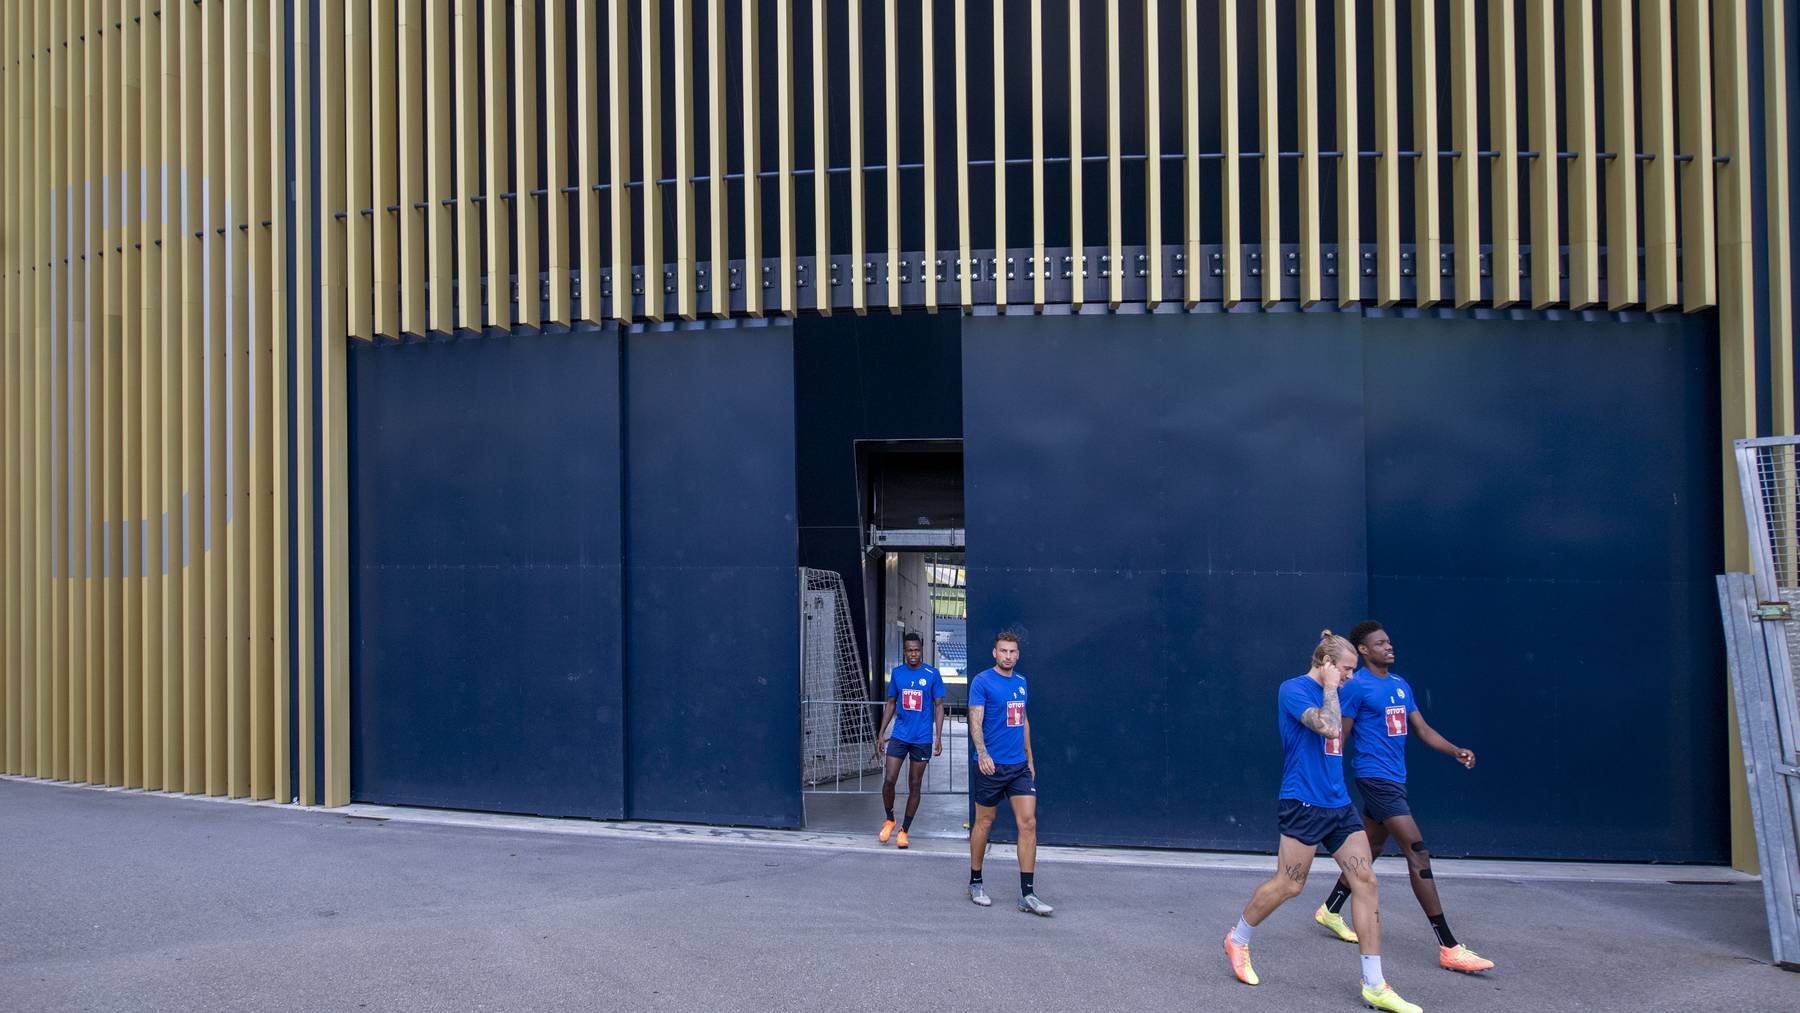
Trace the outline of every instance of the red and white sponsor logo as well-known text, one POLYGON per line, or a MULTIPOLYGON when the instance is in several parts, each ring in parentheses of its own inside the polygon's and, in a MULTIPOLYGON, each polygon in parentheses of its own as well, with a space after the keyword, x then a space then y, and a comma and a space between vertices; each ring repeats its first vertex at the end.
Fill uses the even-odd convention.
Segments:
POLYGON ((1408 724, 1407 711, 1404 706, 1390 706, 1385 709, 1386 732, 1389 737, 1399 737, 1408 735, 1408 724))
POLYGON ((1007 726, 1012 727, 1022 726, 1024 722, 1026 705, 1023 700, 1009 700, 1007 704, 1007 726))
POLYGON ((1333 756, 1343 756, 1343 739, 1341 735, 1340 736, 1324 738, 1324 750, 1326 755, 1333 756))
POLYGON ((922 711, 923 703, 923 691, 916 689, 903 689, 900 693, 901 705, 903 710, 915 712, 922 711))

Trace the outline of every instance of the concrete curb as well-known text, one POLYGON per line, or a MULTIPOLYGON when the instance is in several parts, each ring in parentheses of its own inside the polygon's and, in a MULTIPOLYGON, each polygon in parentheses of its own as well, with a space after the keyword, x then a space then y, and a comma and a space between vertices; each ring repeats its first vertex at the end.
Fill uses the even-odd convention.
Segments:
MULTIPOLYGON (((302 808, 269 800, 230 799, 80 784, 1 774, 0 779, 25 784, 162 798, 175 801, 277 808, 324 817, 356 818, 417 825, 627 840, 798 849, 829 853, 881 853, 902 861, 913 856, 967 861, 968 851, 964 841, 944 838, 915 838, 907 852, 876 842, 872 835, 757 829, 681 824, 555 818, 354 803, 334 809, 302 808)), ((1516 881, 1715 884, 1756 883, 1758 878, 1723 866, 1710 866, 1434 859, 1432 868, 1438 878, 1493 879, 1516 881)), ((1272 870, 1270 855, 1171 850, 1046 846, 1039 849, 1041 859, 1060 865, 1086 865, 1266 873, 1272 870)), ((1404 865, 1396 855, 1378 861, 1379 872, 1403 877, 1404 865)), ((989 858, 1010 862, 1015 851, 1010 845, 993 845, 989 858)), ((1314 860, 1316 873, 1326 876, 1336 865, 1326 856, 1314 860)))

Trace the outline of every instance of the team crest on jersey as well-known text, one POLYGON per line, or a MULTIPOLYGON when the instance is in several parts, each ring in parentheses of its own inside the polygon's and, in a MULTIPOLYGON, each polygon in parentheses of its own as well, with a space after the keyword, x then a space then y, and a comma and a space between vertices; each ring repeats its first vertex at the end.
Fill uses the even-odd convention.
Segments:
POLYGON ((1406 697, 1406 693, 1403 688, 1397 690, 1399 698, 1403 699, 1406 697))
POLYGON ((1343 756, 1343 739, 1341 735, 1336 737, 1324 738, 1324 751, 1327 756, 1343 756))
POLYGON ((1385 711, 1386 730, 1388 737, 1400 737, 1408 734, 1408 725, 1407 712, 1405 706, 1388 706, 1385 711))

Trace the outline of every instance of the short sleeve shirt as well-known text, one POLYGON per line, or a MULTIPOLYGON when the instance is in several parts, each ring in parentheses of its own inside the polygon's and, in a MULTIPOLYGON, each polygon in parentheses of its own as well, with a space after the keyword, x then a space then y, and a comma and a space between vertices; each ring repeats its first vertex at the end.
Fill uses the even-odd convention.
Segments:
POLYGON ((1305 674, 1283 682, 1279 690, 1278 725, 1284 750, 1284 766, 1280 797, 1322 807, 1342 807, 1350 804, 1343 776, 1343 737, 1325 738, 1301 722, 1300 717, 1307 709, 1324 706, 1324 687, 1305 674))
POLYGON ((892 738, 898 742, 917 745, 934 744, 934 703, 945 695, 945 685, 939 672, 932 666, 922 665, 917 668, 903 665, 895 667, 889 676, 887 696, 896 703, 892 738))
POLYGON ((989 755, 996 764, 1007 765, 1025 763, 1024 726, 1026 718, 1027 684, 1024 676, 1016 671, 1010 676, 1004 676, 991 668, 976 676, 970 685, 969 707, 984 706, 983 737, 989 755))
POLYGON ((1404 783, 1407 777, 1405 752, 1410 730, 1410 715, 1418 710, 1414 692, 1405 679, 1396 674, 1381 677, 1360 668, 1346 688, 1347 692, 1341 701, 1344 716, 1355 721, 1350 736, 1354 749, 1352 771, 1357 778, 1378 778, 1404 783))

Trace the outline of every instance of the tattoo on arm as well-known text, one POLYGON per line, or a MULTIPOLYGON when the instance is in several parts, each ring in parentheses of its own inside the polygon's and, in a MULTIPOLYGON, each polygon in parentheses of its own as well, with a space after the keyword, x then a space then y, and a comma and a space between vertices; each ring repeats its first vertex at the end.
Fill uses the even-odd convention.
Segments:
POLYGON ((968 720, 970 737, 975 750, 978 756, 986 755, 987 751, 985 744, 983 724, 986 707, 977 705, 969 707, 968 720))
POLYGON ((1324 703, 1322 707, 1309 708, 1303 712, 1300 719, 1303 724, 1317 733, 1328 738, 1334 738, 1342 734, 1342 719, 1337 689, 1326 689, 1324 696, 1324 703))

